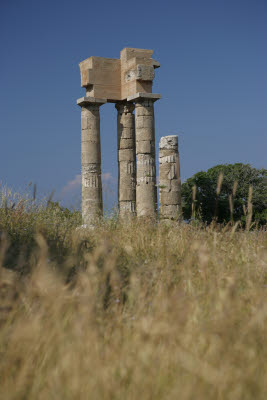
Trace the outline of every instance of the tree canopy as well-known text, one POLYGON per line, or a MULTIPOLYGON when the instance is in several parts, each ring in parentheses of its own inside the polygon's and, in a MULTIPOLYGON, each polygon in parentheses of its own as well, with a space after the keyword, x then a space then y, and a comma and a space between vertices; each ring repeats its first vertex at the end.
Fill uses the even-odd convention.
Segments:
POLYGON ((206 172, 200 171, 185 181, 182 185, 183 211, 183 215, 186 220, 192 218, 192 203, 196 216, 204 221, 210 223, 215 217, 218 222, 239 221, 244 222, 249 209, 249 190, 250 192, 252 207, 252 221, 264 226, 267 222, 267 169, 257 169, 248 164, 237 163, 235 164, 224 164, 215 166, 206 172), (194 191, 195 195, 191 196, 194 191))

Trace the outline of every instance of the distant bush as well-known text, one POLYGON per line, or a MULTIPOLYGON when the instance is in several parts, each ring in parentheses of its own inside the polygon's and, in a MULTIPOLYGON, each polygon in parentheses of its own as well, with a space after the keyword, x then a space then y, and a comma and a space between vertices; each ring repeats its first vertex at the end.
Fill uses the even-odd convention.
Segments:
POLYGON ((260 226, 267 224, 267 169, 255 169, 248 164, 237 163, 231 164, 217 165, 206 172, 202 171, 197 173, 185 181, 182 185, 183 213, 185 219, 190 219, 192 215, 192 201, 195 215, 205 222, 210 223, 214 218, 218 223, 223 223, 240 221, 244 227, 246 223, 248 214, 251 212, 251 221, 260 226), (193 188, 195 188, 195 198, 192 200, 192 196, 193 188), (251 187, 251 200, 249 193, 251 187))

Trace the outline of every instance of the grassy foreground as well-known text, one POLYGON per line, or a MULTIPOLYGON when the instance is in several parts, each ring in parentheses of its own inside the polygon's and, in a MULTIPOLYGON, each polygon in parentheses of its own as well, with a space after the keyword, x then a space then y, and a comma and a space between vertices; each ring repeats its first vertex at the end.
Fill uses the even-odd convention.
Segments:
POLYGON ((167 226, 161 223, 155 225, 136 221, 121 226, 111 219, 93 231, 77 230, 79 218, 66 216, 56 209, 26 210, 23 205, 12 210, 6 209, 0 212, 1 249, 0 257, 0 398, 5 400, 58 399, 122 399, 169 399, 266 399, 267 393, 267 240, 265 231, 236 232, 231 228, 210 227, 205 229, 186 225, 167 226))

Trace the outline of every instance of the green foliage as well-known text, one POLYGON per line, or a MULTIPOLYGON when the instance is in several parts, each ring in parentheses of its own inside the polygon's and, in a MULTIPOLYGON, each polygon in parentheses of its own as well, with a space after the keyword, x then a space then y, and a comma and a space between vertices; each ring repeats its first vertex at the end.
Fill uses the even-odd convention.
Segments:
POLYGON ((210 169, 206 172, 202 171, 197 173, 182 184, 183 214, 185 219, 190 219, 192 214, 192 191, 194 186, 196 186, 196 196, 194 204, 196 211, 196 215, 200 217, 203 221, 210 223, 215 218, 219 223, 226 222, 231 220, 245 222, 248 209, 249 186, 253 189, 252 196, 253 214, 252 221, 264 226, 267 222, 267 169, 257 169, 252 167, 248 164, 237 163, 235 164, 228 164, 218 165, 210 169), (217 187, 219 174, 223 174, 223 178, 221 188, 217 187), (235 182, 237 182, 237 186, 235 191, 235 182), (231 211, 231 201, 233 206, 231 211))

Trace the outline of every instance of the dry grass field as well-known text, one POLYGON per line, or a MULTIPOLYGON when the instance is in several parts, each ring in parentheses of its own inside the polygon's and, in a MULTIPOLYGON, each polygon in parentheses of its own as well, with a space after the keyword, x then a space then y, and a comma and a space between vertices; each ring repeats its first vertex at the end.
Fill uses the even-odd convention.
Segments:
POLYGON ((0 400, 31 400, 116 399, 120 400, 225 399, 239 400, 267 398, 267 239, 265 231, 243 231, 230 227, 212 226, 208 227, 179 224, 168 226, 163 223, 133 222, 123 225, 110 218, 93 231, 78 230, 79 216, 68 217, 55 208, 45 209, 27 208, 23 202, 12 208, 2 207, 0 215, 1 248, 0 263, 0 400))

